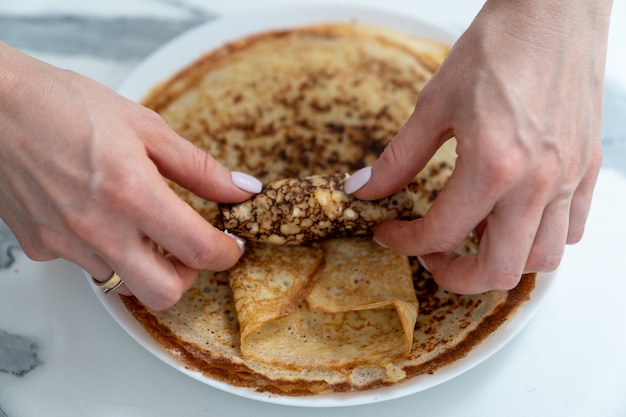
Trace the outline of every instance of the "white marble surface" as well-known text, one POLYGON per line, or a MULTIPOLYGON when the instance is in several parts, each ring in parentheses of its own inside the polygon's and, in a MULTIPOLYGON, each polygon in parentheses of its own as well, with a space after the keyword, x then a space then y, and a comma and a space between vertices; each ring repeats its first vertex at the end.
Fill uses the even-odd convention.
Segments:
MULTIPOLYGON (((511 343, 487 361, 464 375, 437 387, 402 399, 345 409, 297 409, 251 401, 220 392, 179 373, 146 352, 117 325, 99 303, 79 269, 64 261, 41 263, 29 261, 16 247, 9 233, 0 225, 0 417, 53 416, 277 416, 297 414, 304 416, 377 415, 485 416, 626 416, 626 324, 626 261, 626 126, 623 122, 626 110, 626 1, 615 0, 607 63, 605 111, 603 130, 605 157, 584 241, 568 248, 553 289, 534 319, 511 343)), ((101 3, 78 0, 4 0, 0 2, 0 39, 48 62, 81 72, 113 88, 151 51, 188 28, 228 13, 282 3, 277 1, 230 0, 226 2, 207 2, 200 0, 109 0, 101 3)), ((459 33, 467 26, 481 5, 481 1, 443 0, 437 2, 397 0, 355 2, 345 0, 341 3, 372 5, 412 15, 459 33)))

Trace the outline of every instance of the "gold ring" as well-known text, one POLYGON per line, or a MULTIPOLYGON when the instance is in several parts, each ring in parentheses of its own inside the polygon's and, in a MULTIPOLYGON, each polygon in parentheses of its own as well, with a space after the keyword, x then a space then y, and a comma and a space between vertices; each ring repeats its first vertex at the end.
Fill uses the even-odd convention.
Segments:
POLYGON ((119 288, 123 283, 123 281, 116 272, 113 272, 111 276, 105 280, 106 281, 101 282, 97 280, 92 276, 92 280, 95 285, 103 288, 105 296, 119 288))

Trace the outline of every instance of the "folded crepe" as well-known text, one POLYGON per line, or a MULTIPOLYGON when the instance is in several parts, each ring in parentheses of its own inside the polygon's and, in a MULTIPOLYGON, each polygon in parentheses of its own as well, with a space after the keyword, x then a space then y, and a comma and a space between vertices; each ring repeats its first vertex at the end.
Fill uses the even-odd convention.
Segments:
POLYGON ((317 246, 279 247, 268 245, 253 245, 242 261, 228 272, 240 327, 241 351, 244 358, 283 367, 314 368, 351 368, 362 365, 385 364, 407 356, 411 349, 418 308, 408 259, 378 245, 369 239, 331 239, 317 246))

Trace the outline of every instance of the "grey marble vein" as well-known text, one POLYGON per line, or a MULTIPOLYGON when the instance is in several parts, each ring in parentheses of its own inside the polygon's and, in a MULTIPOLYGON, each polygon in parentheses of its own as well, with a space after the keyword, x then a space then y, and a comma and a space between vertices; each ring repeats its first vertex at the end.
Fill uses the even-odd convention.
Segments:
POLYGON ((5 372, 17 376, 23 376, 41 364, 37 354, 39 349, 37 343, 22 336, 16 335, 2 331, 0 331, 0 372, 5 372))
POLYGON ((20 248, 18 243, 15 237, 6 225, 1 219, 0 222, 0 269, 7 268, 11 266, 15 260, 12 252, 20 248))
POLYGON ((174 7, 179 10, 184 11, 188 13, 193 16, 193 15, 198 16, 212 16, 212 14, 202 7, 191 4, 183 0, 151 0, 155 3, 159 3, 174 7))
POLYGON ((60 15, 25 16, 12 16, 0 15, 0 40, 16 48, 37 52, 66 55, 89 55, 107 59, 118 60, 139 59, 146 56, 171 39, 197 25, 216 17, 204 11, 187 18, 171 19, 152 17, 120 17, 110 18, 94 16, 60 15))
POLYGON ((8 416, 4 411, 0 405, 0 417, 8 417, 8 416))

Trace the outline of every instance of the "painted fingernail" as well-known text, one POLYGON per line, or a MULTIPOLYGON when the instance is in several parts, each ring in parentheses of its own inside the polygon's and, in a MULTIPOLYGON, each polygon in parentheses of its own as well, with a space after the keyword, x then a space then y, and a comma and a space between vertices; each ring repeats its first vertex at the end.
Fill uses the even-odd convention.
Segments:
POLYGON ((371 177, 372 171, 372 166, 368 167, 365 167, 357 171, 353 174, 345 181, 344 186, 344 192, 347 194, 351 194, 357 191, 367 184, 371 177))
POLYGON ((242 238, 234 234, 227 230, 224 230, 223 233, 232 238, 233 238, 241 250, 243 252, 245 249, 245 240, 242 238))
POLYGON ((248 174, 242 172, 235 171, 231 172, 231 177, 234 184, 239 188, 247 192, 257 194, 261 192, 263 186, 261 182, 256 178, 248 174))
POLYGON ((384 244, 375 237, 373 237, 373 241, 379 245, 380 246, 384 248, 388 248, 388 246, 384 244))
POLYGON ((430 271, 424 260, 421 256, 416 256, 419 262, 426 271, 430 272, 430 271))

